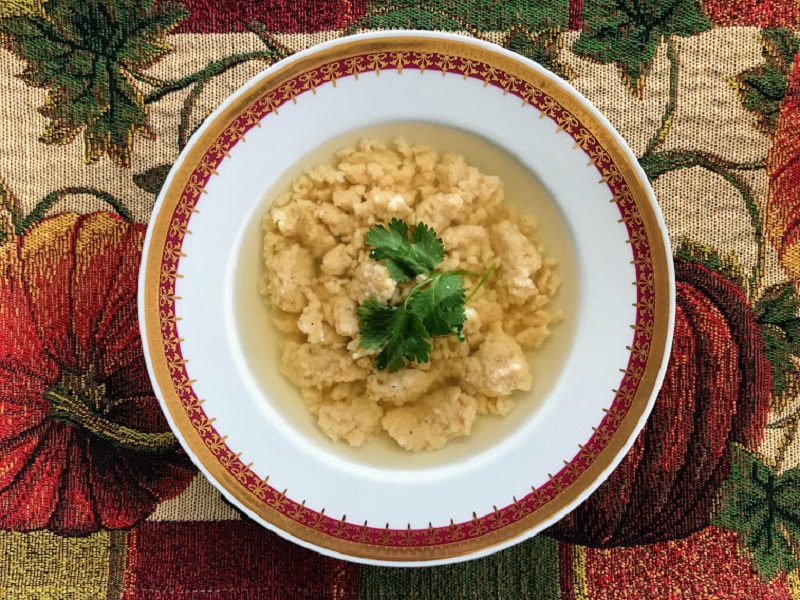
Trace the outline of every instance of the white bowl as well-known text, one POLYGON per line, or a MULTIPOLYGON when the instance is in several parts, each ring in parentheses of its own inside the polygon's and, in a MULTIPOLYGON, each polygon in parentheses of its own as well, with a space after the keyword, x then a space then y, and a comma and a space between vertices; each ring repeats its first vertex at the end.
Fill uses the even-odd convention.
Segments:
POLYGON ((223 103, 198 130, 176 162, 157 201, 145 243, 140 279, 140 322, 150 376, 172 428, 199 468, 230 500, 257 521, 291 540, 334 557, 374 564, 403 565, 439 564, 483 556, 528 538, 555 522, 594 490, 622 458, 645 421, 662 380, 671 343, 674 314, 674 279, 666 229, 646 177, 623 139, 585 98, 563 81, 532 62, 492 44, 454 35, 422 32, 379 32, 339 39, 296 54, 253 78, 223 103), (275 196, 303 168, 366 135, 387 137, 394 134, 465 154, 469 162, 508 181, 512 200, 539 219, 542 241, 559 262, 564 284, 555 299, 567 318, 531 359, 536 386, 508 417, 479 419, 473 434, 432 453, 416 456, 378 442, 355 449, 331 442, 317 428, 296 390, 278 374, 279 341, 256 287, 262 263, 260 221, 275 196))

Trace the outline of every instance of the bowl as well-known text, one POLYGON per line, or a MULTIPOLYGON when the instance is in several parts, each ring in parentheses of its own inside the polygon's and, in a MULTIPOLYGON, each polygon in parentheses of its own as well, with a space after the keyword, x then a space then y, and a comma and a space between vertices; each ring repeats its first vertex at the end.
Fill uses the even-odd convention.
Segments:
POLYGON ((139 288, 140 325, 150 377, 172 429, 197 466, 228 499, 256 521, 289 539, 330 556, 364 563, 403 566, 441 564, 483 556, 533 536, 562 517, 598 487, 630 447, 646 419, 663 377, 671 344, 675 299, 673 269, 666 230, 652 191, 631 150, 603 116, 572 87, 533 62, 487 42, 444 33, 391 31, 352 36, 321 44, 275 64, 237 90, 199 127, 174 165, 157 200, 145 242, 139 288), (304 168, 333 158, 335 151, 366 137, 397 137, 464 154, 469 162, 506 181, 509 200, 538 219, 540 240, 558 261, 563 283, 553 302, 566 316, 545 345, 530 356, 535 384, 506 418, 481 418, 472 434, 434 452, 411 454, 380 440, 353 449, 321 434, 297 390, 279 373, 280 339, 257 289, 262 267, 260 222, 274 200, 304 168))

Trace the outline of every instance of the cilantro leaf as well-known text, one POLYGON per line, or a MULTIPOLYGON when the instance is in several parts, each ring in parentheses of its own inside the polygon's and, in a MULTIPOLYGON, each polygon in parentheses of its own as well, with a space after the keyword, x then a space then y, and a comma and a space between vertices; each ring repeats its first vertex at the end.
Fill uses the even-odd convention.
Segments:
POLYGON ((393 307, 383 305, 373 298, 369 298, 362 305, 358 307, 357 315, 361 323, 360 333, 361 339, 361 346, 367 349, 382 347, 388 340, 391 334, 390 327, 394 319, 394 314, 393 307))
POLYGON ((376 365, 379 370, 387 369, 391 372, 397 371, 403 366, 406 359, 422 363, 428 361, 431 346, 427 339, 429 335, 419 316, 407 310, 405 304, 395 307, 385 306, 373 299, 368 299, 358 310, 358 317, 361 322, 361 345, 366 348, 384 347, 376 357, 376 365))
POLYGON ((370 253, 371 258, 377 261, 384 261, 392 278, 399 282, 409 281, 419 274, 432 273, 435 268, 444 259, 444 246, 442 240, 436 237, 435 231, 422 222, 415 227, 410 240, 408 236, 408 224, 394 217, 389 224, 388 229, 381 225, 374 226, 367 234, 365 238, 366 243, 374 248, 370 253))
POLYGON ((420 318, 431 337, 447 335, 455 332, 463 342, 463 324, 466 318, 464 307, 465 292, 463 286, 463 279, 456 273, 446 273, 433 277, 430 284, 411 296, 409 301, 410 311, 420 318))
POLYGON ((375 225, 365 236, 366 243, 374 247, 369 256, 377 261, 384 261, 393 279, 399 282, 406 282, 421 274, 430 275, 424 280, 416 283, 399 306, 387 306, 370 297, 359 307, 357 313, 360 323, 361 346, 368 349, 382 348, 375 360, 378 370, 398 371, 404 364, 405 359, 426 363, 432 348, 428 338, 456 334, 460 341, 464 342, 463 325, 466 319, 464 305, 480 288, 495 268, 492 264, 471 291, 469 298, 465 298, 463 275, 478 276, 470 271, 457 270, 443 273, 433 273, 433 269, 444 259, 444 244, 433 229, 420 221, 414 229, 409 240, 409 224, 396 218, 391 220, 388 229, 382 225, 375 225))

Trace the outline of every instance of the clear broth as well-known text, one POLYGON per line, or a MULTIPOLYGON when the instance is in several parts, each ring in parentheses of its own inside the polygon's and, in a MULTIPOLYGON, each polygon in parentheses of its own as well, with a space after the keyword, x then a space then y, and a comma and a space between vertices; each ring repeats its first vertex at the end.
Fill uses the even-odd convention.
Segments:
POLYGON ((236 263, 233 302, 238 338, 247 367, 263 397, 285 422, 285 426, 293 428, 318 449, 350 462, 385 469, 424 469, 442 467, 480 457, 499 445, 541 410, 561 375, 572 345, 577 314, 577 280, 572 241, 563 219, 552 197, 532 173, 507 152, 483 138, 459 129, 427 123, 397 122, 352 131, 328 141, 300 159, 278 179, 276 183, 263 197, 246 226, 236 263), (276 197, 288 189, 292 181, 304 171, 318 164, 333 162, 337 151, 367 138, 390 141, 398 137, 413 143, 422 143, 442 152, 450 151, 464 155, 467 161, 485 173, 499 176, 505 185, 507 201, 521 211, 532 214, 539 223, 539 237, 549 255, 558 261, 557 271, 563 281, 550 306, 561 309, 566 317, 562 323, 554 327, 552 336, 539 348, 528 353, 534 380, 532 391, 515 394, 516 406, 506 418, 480 414, 470 436, 454 439, 443 448, 433 452, 410 453, 402 449, 383 432, 355 449, 342 441, 333 442, 318 428, 315 417, 307 410, 300 391, 279 372, 282 336, 271 321, 270 310, 259 293, 258 284, 263 271, 261 222, 276 197))

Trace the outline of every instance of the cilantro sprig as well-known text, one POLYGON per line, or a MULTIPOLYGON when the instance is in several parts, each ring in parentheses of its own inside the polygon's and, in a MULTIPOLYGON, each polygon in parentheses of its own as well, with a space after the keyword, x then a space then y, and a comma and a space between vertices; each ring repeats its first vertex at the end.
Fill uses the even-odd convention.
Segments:
POLYGON ((377 261, 383 261, 389 270, 390 275, 395 281, 406 282, 421 274, 431 273, 444 260, 444 245, 441 238, 437 238, 434 230, 421 222, 414 228, 410 241, 408 236, 409 226, 405 221, 393 217, 387 230, 382 224, 374 226, 365 236, 366 244, 373 247, 369 256, 377 261))
POLYGON ((467 298, 465 293, 463 275, 478 276, 470 271, 454 271, 435 273, 434 269, 443 261, 445 255, 443 242, 432 228, 421 222, 415 226, 409 238, 409 224, 394 217, 387 227, 376 225, 365 236, 366 243, 371 246, 370 257, 386 265, 392 278, 398 282, 408 282, 420 275, 428 276, 414 286, 400 305, 394 306, 382 304, 373 298, 367 299, 358 309, 357 314, 360 321, 361 346, 368 349, 382 348, 375 359, 378 370, 398 371, 407 361, 427 362, 432 348, 429 338, 454 334, 464 342, 463 325, 466 318, 464 305, 476 292, 495 268, 493 263, 467 298))

